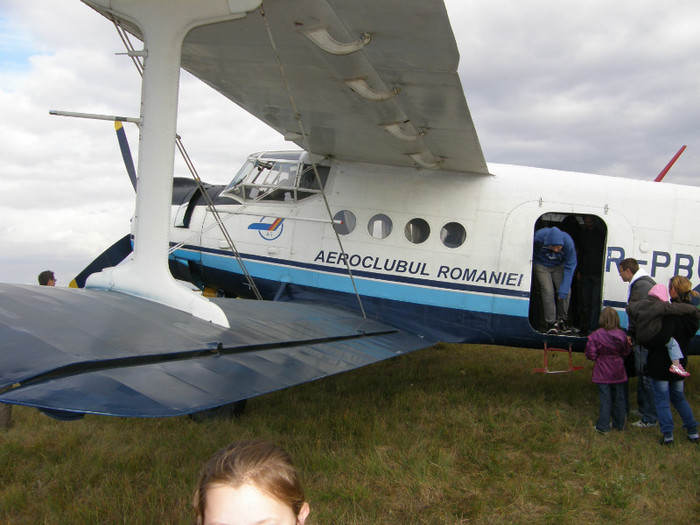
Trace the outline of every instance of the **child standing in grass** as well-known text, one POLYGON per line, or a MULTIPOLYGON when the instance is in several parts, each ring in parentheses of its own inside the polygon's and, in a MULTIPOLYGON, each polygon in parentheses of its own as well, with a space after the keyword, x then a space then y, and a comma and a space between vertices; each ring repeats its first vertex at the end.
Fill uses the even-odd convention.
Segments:
POLYGON ((599 398, 600 402, 599 415, 595 428, 600 433, 606 433, 610 431, 610 419, 617 430, 623 430, 626 416, 624 394, 624 385, 628 380, 624 365, 624 359, 631 351, 631 346, 624 331, 620 329, 619 315, 612 307, 605 307, 599 317, 599 328, 588 336, 585 351, 586 357, 594 362, 592 377, 592 382, 598 384, 599 398))

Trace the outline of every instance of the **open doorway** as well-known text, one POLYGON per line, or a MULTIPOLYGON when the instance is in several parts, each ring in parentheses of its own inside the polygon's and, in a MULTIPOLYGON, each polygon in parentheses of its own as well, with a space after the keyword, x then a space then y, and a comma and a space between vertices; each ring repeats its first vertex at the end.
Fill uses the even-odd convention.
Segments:
MULTIPOLYGON (((529 319, 531 326, 537 331, 555 335, 586 336, 598 327, 598 319, 602 304, 602 295, 607 227, 604 221, 597 215, 569 213, 553 213, 549 212, 539 217, 535 224, 533 250, 539 250, 542 245, 538 240, 542 240, 547 232, 544 228, 556 228, 571 238, 576 256, 576 264, 570 275, 570 284, 565 280, 569 275, 564 270, 564 256, 548 254, 551 258, 543 264, 538 263, 541 258, 533 251, 533 259, 532 287, 530 296, 529 319), (568 303, 557 298, 557 288, 569 286, 568 303), (554 294, 545 285, 551 274, 554 294)), ((553 239, 560 239, 559 235, 553 235, 553 239)))

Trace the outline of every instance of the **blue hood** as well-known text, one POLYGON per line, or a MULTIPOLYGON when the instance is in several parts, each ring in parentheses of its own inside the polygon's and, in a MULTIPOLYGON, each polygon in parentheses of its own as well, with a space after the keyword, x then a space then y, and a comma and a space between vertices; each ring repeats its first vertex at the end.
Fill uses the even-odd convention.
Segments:
POLYGON ((543 245, 545 246, 564 245, 564 236, 563 232, 556 227, 551 227, 545 237, 543 245))

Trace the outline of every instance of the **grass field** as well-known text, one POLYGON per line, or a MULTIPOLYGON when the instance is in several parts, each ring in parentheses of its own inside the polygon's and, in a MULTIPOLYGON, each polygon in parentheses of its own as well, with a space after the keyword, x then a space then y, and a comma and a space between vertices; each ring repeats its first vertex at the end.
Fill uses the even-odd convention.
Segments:
MULTIPOLYGON (((636 429, 599 435, 592 429, 597 415, 597 390, 590 382, 591 366, 580 353, 573 358, 586 369, 570 374, 534 374, 531 369, 542 366, 542 351, 471 345, 442 345, 343 375, 253 399, 241 419, 195 423, 187 418, 146 420, 87 417, 79 422, 61 423, 28 408, 14 407, 14 428, 0 434, 0 524, 191 524, 191 497, 201 464, 216 450, 233 439, 264 438, 279 443, 291 453, 301 471, 312 510, 309 524, 319 524, 696 523, 700 514, 700 447, 688 443, 677 419, 676 445, 671 448, 659 446, 659 429, 636 429)), ((686 394, 696 414, 700 416, 700 370, 695 357, 690 360, 686 394)), ((553 366, 565 366, 563 353, 553 366)))

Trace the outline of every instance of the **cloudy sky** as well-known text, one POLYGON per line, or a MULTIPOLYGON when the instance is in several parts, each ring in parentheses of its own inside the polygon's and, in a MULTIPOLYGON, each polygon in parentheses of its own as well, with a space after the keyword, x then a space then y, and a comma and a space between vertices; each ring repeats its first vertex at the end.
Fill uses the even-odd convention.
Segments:
MULTIPOLYGON (((695 0, 670 0, 664 3, 646 0, 589 0, 575 3, 552 0, 446 0, 462 59, 459 72, 487 161, 646 179, 652 179, 684 143, 689 147, 666 178, 669 182, 700 185, 700 3, 695 0)), ((77 0, 0 0, 0 246, 0 281, 33 284, 40 270, 54 269, 63 286, 95 256, 128 231, 134 195, 126 176, 110 122, 48 116, 49 109, 134 116, 139 112, 140 79, 129 59, 115 54, 124 48, 110 23, 77 0)), ((178 130, 204 181, 227 183, 249 153, 262 150, 291 148, 278 134, 187 75, 183 73, 178 130)), ((127 129, 135 156, 137 133, 133 124, 127 129)), ((187 176, 183 163, 176 158, 176 175, 187 176)))

